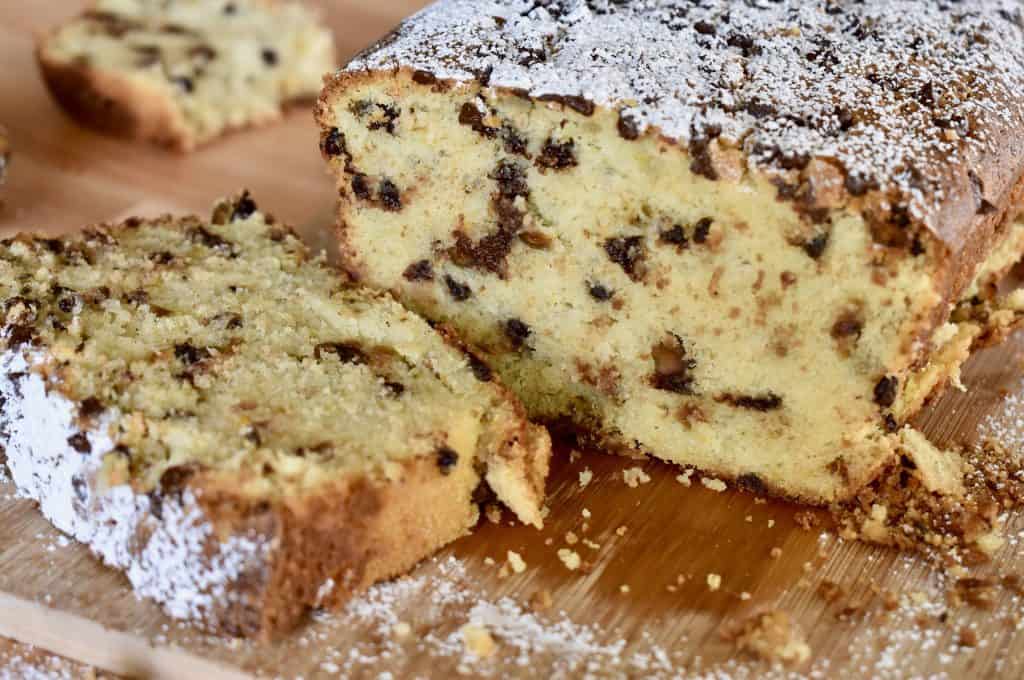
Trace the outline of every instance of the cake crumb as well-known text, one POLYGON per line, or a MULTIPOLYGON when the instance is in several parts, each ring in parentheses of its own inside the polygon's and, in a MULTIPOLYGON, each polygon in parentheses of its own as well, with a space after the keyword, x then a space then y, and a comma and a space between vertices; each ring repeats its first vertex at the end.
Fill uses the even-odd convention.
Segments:
POLYGON ((720 589, 721 585, 722 579, 720 575, 716 573, 708 573, 706 581, 708 587, 710 591, 716 591, 720 589))
POLYGON ((616 534, 621 537, 625 535, 627 532, 627 527, 624 525, 618 527, 615 531, 616 534))
POLYGON ((637 488, 638 486, 649 482, 651 478, 641 467, 632 467, 623 471, 623 478, 627 486, 633 488, 637 488))
POLYGON ((767 661, 780 661, 791 666, 801 665, 811 657, 811 650, 805 639, 802 631, 785 611, 776 610, 757 614, 746 620, 734 635, 735 646, 740 650, 767 661))
POLYGON ((485 627, 472 623, 462 626, 461 633, 465 647, 468 652, 480 658, 486 658, 491 656, 495 653, 497 646, 493 637, 485 627))
POLYGON ((743 591, 742 593, 741 591, 740 596, 739 596, 741 600, 746 601, 750 600, 752 596, 749 592, 743 591))
POLYGON ((726 483, 719 479, 713 478, 701 477, 701 484, 705 487, 711 490, 719 493, 724 492, 727 488, 726 483))
POLYGON ((496 564, 496 562, 492 557, 488 556, 483 559, 485 560, 484 561, 485 565, 492 566, 496 564))
POLYGON ((493 524, 500 524, 502 517, 502 510, 497 504, 489 503, 485 509, 486 518, 493 524))
POLYGON ((589 519, 592 515, 590 510, 586 508, 583 508, 581 512, 582 517, 589 519))
POLYGON ((769 528, 773 528, 775 524, 775 520, 773 519, 769 519, 767 522, 768 529, 769 528))
POLYGON ((593 473, 589 468, 585 468, 584 470, 579 473, 579 487, 582 489, 589 485, 593 478, 593 473))
POLYGON ((770 552, 770 557, 773 559, 779 559, 782 554, 782 549, 778 547, 773 547, 770 552))
POLYGON ((569 452, 570 463, 574 463, 582 457, 582 453, 574 449, 569 452))
POLYGON ((958 642, 960 646, 967 647, 977 647, 979 640, 976 631, 970 628, 965 627, 960 629, 958 642))
POLYGON ((626 594, 630 593, 630 586, 627 584, 622 584, 619 589, 621 593, 626 594))
POLYGON ((572 531, 568 531, 565 535, 565 541, 568 545, 572 545, 576 544, 579 540, 578 536, 572 531))
POLYGON ((507 556, 508 563, 515 573, 523 573, 526 569, 526 563, 518 552, 508 551, 507 556))
POLYGON ((676 481, 686 487, 690 487, 692 483, 691 478, 694 471, 693 469, 686 469, 681 473, 676 476, 676 481))
POLYGON ((587 547, 594 550, 598 550, 601 546, 597 542, 587 539, 583 539, 582 543, 587 547))
POLYGON ((407 638, 411 633, 411 625, 403 621, 398 621, 392 626, 391 631, 394 638, 401 639, 407 638))
POLYGON ((558 557, 569 571, 574 571, 580 568, 581 562, 581 558, 577 552, 565 548, 561 548, 557 552, 558 557))

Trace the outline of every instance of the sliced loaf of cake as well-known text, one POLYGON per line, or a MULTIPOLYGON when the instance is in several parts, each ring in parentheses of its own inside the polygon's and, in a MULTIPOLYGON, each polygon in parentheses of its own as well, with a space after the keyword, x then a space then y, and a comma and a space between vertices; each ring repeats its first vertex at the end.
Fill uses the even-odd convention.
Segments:
POLYGON ((53 525, 88 545, 108 564, 123 571, 139 593, 162 603, 170 614, 235 634, 268 636, 292 627, 311 607, 333 607, 374 581, 394 576, 475 526, 479 500, 493 491, 525 523, 539 526, 551 443, 545 430, 527 423, 521 406, 502 387, 485 364, 386 295, 352 288, 335 269, 311 255, 289 229, 261 213, 247 194, 219 205, 210 222, 194 218, 126 221, 61 240, 20 236, 0 244, 0 294, 3 316, 0 362, 0 444, 19 492, 35 500, 53 525))
POLYGON ((896 455, 897 431, 935 390, 952 380, 972 347, 996 339, 1020 319, 1016 310, 993 307, 991 284, 1024 251, 1024 225, 1013 221, 1024 189, 1024 26, 1020 8, 985 0, 957 2, 782 0, 773 2, 601 0, 442 0, 407 21, 328 81, 318 108, 323 152, 337 178, 343 266, 366 284, 389 290, 432 320, 450 322, 487 357, 536 418, 569 424, 609 447, 689 465, 749 487, 821 504, 850 496, 896 455))
POLYGON ((83 123, 110 133, 153 141, 188 152, 230 130, 278 120, 286 103, 316 97, 323 76, 336 65, 332 35, 309 9, 297 2, 265 0, 96 0, 86 12, 42 38, 36 54, 45 80, 59 104, 83 123))

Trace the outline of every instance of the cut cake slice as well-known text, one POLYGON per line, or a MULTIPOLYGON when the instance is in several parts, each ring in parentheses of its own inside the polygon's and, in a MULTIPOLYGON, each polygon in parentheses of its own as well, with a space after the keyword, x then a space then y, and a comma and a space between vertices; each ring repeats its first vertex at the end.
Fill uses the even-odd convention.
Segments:
POLYGON ((337 271, 311 255, 291 231, 260 212, 247 194, 219 205, 211 221, 169 217, 95 228, 65 240, 21 236, 0 244, 0 294, 4 313, 0 362, 0 439, 14 483, 56 527, 90 546, 106 563, 125 572, 138 593, 162 603, 169 614, 234 634, 270 636, 293 627, 310 607, 332 607, 375 581, 402 573, 428 554, 466 533, 477 522, 479 493, 489 486, 524 522, 538 526, 550 453, 548 432, 527 422, 522 408, 497 381, 485 364, 386 295, 352 288, 337 271))

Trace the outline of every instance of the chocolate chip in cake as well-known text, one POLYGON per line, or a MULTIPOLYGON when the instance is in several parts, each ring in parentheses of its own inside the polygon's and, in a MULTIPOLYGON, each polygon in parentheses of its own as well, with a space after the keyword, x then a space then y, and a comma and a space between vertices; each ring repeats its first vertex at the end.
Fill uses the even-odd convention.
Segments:
POLYGON ((490 382, 493 377, 493 372, 487 364, 472 352, 468 352, 467 357, 470 368, 477 380, 481 382, 490 382))
POLYGON ((444 446, 437 450, 437 465, 442 475, 449 475, 458 463, 459 457, 458 453, 450 447, 444 446))
POLYGON ((433 85, 438 82, 437 77, 432 73, 422 70, 415 70, 412 76, 412 79, 415 83, 423 85, 433 85))
POLYGON ((516 318, 506 320, 503 324, 504 335, 511 341, 513 347, 517 349, 522 348, 533 331, 527 324, 516 318))
POLYGON ((682 225, 676 224, 670 228, 659 233, 659 241, 665 243, 677 246, 678 250, 686 249, 689 245, 689 240, 682 225))
POLYGON ((767 492, 767 488, 762 479, 757 474, 751 473, 746 473, 740 475, 736 480, 738 486, 752 493, 759 494, 763 494, 767 492))
POLYGON ((501 196, 506 198, 525 197, 530 194, 527 178, 526 168, 518 163, 507 159, 502 159, 488 177, 496 182, 501 196))
POLYGON ((680 336, 670 333, 667 338, 653 347, 651 352, 655 370, 651 378, 651 384, 656 389, 686 395, 694 394, 694 385, 695 379, 691 372, 697 368, 696 360, 688 357, 684 342, 680 336))
POLYGON ((632 141, 637 139, 640 135, 640 126, 636 118, 631 114, 624 111, 620 111, 618 116, 617 129, 620 136, 624 139, 632 141))
POLYGON ((67 440, 68 445, 72 447, 71 448, 80 453, 85 454, 91 453, 92 449, 91 445, 85 433, 80 432, 70 436, 67 440))
POLYGON ((367 364, 367 357, 365 353, 358 345, 351 343, 339 343, 330 342, 317 344, 314 348, 314 357, 318 360, 323 360, 324 356, 330 354, 336 356, 342 363, 361 364, 367 364))
POLYGON ((709 217, 703 217, 694 224, 693 239, 696 244, 704 244, 707 240, 710 234, 710 229, 713 224, 713 220, 709 217))
POLYGON ((378 189, 378 193, 381 202, 385 210, 392 212, 399 212, 402 208, 402 203, 398 187, 389 179, 385 178, 380 181, 378 189))
POLYGON ((182 343, 174 346, 174 356, 185 365, 190 366, 196 364, 210 356, 208 350, 204 348, 197 348, 190 343, 182 343))
POLYGON ((404 393, 406 388, 402 383, 395 381, 386 381, 383 383, 386 390, 394 397, 400 397, 404 393))
POLYGON ((86 420, 92 419, 102 413, 104 408, 100 400, 95 397, 88 397, 80 402, 78 409, 79 418, 86 420))
POLYGON ((587 287, 592 298, 602 302, 610 300, 614 296, 614 291, 599 283, 590 283, 587 287))
POLYGON ((263 48, 261 51, 261 59, 266 66, 271 68, 277 66, 279 62, 279 56, 276 50, 272 48, 263 48))
POLYGON ((14 296, 6 300, 4 304, 4 322, 8 327, 23 326, 31 326, 38 320, 39 304, 35 301, 22 296, 14 296))
POLYGON ((346 172, 354 173, 353 158, 347 147, 347 140, 345 135, 336 127, 322 133, 320 144, 321 154, 328 159, 341 157, 345 160, 344 168, 346 172))
POLYGON ((149 255, 148 259, 155 264, 160 265, 167 265, 173 262, 177 258, 173 253, 166 251, 160 251, 149 255))
POLYGON ((496 127, 487 126, 484 122, 484 112, 480 110, 477 104, 473 102, 465 102, 460 109, 458 121, 461 125, 469 127, 475 132, 486 138, 492 138, 496 137, 499 131, 496 127))
POLYGON ((848 338, 852 336, 859 337, 863 329, 863 322, 858 312, 849 311, 843 313, 835 322, 831 329, 831 336, 837 340, 848 338))
POLYGON ((611 261, 619 265, 631 280, 638 281, 643 279, 645 272, 644 261, 645 257, 644 240, 642 236, 630 236, 628 237, 613 237, 606 240, 604 244, 604 250, 611 261))
POLYGON ((353 193, 358 199, 365 200, 369 200, 371 197, 371 190, 368 183, 368 178, 365 174, 357 173, 352 177, 351 186, 353 193))
POLYGON ((894 376, 885 376, 879 380, 874 389, 874 399, 875 403, 885 408, 887 408, 893 405, 897 397, 899 384, 898 378, 894 376))
POLYGON ((896 433, 899 429, 899 424, 894 415, 890 413, 886 413, 885 417, 883 422, 885 431, 889 433, 896 433))
POLYGON ((537 101, 547 101, 559 103, 577 112, 589 117, 594 114, 595 108, 594 103, 585 97, 573 95, 545 94, 537 97, 537 101))
POLYGON ((535 162, 539 168, 560 170, 576 166, 578 162, 575 152, 575 141, 571 139, 559 142, 549 137, 543 144, 541 151, 535 162))
POLYGON ((720 395, 715 398, 718 402, 727 404, 739 408, 764 412, 776 410, 781 408, 783 401, 780 396, 772 392, 768 392, 762 395, 738 395, 730 393, 725 393, 720 395))
POLYGON ((179 87, 184 93, 191 94, 194 90, 194 83, 192 79, 188 77, 182 76, 171 78, 171 82, 179 87))
POLYGON ((231 221, 244 220, 248 218, 258 210, 257 206, 249 193, 246 189, 235 204, 231 217, 231 221))
POLYGON ((428 281, 433 280, 434 276, 433 266, 430 260, 422 259, 409 265, 403 272, 403 278, 409 281, 428 281))
POLYGON ((804 242, 803 249, 809 257, 816 260, 820 258, 824 253, 829 242, 829 233, 823 232, 804 242))
POLYGON ((449 293, 453 299, 460 302, 469 299, 472 295, 472 288, 468 285, 455 280, 451 276, 446 274, 444 280, 449 293))

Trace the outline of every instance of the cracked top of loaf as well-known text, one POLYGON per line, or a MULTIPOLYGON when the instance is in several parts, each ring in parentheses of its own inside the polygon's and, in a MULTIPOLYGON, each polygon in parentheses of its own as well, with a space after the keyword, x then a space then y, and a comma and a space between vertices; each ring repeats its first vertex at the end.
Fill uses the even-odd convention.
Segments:
POLYGON ((849 200, 870 194, 898 219, 923 225, 955 252, 967 247, 975 216, 1006 206, 1024 164, 1024 8, 1010 0, 917 1, 905 0, 702 0, 442 0, 408 20, 348 65, 347 72, 405 67, 439 79, 508 89, 533 98, 558 100, 585 115, 597 105, 620 110, 620 132, 633 136, 649 128, 688 147, 695 157, 709 142, 742 148, 749 164, 769 172, 799 172, 813 159, 824 159, 842 171, 849 200))

